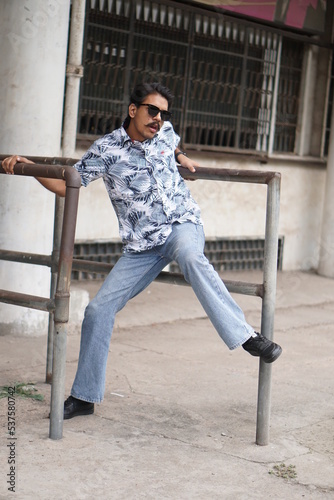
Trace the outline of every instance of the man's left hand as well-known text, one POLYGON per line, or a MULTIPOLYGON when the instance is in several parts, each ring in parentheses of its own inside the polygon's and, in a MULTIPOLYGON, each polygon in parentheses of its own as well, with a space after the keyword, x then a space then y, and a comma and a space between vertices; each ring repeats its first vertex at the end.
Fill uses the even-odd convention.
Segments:
MULTIPOLYGON (((179 158, 179 162, 182 167, 188 169, 189 171, 193 173, 196 172, 196 167, 199 166, 198 163, 186 156, 182 155, 180 155, 179 158)), ((188 179, 185 177, 186 180, 196 180, 194 179, 188 179)))

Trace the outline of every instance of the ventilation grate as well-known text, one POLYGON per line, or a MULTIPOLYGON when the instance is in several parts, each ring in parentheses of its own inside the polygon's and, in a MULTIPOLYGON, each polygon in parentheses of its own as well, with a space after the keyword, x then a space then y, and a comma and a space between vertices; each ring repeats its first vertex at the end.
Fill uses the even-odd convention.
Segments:
MULTIPOLYGON (((264 238, 247 238, 243 237, 237 238, 218 238, 206 240, 204 253, 216 271, 222 271, 259 270, 263 269, 264 259, 264 238)), ((282 270, 283 245, 284 238, 280 237, 278 243, 278 254, 277 269, 282 270)), ((170 272, 180 272, 178 265, 173 262, 170 267, 170 272)))

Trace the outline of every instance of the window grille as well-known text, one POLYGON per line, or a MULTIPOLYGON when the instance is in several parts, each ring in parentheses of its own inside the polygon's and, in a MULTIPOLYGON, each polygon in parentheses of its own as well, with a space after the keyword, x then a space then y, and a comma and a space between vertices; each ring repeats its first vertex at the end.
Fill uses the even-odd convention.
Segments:
POLYGON ((303 48, 303 44, 291 40, 283 39, 282 54, 280 66, 279 88, 277 98, 277 102, 275 131, 274 150, 280 152, 294 152, 295 133, 297 127, 299 92, 302 70, 303 48))
POLYGON ((274 130, 273 150, 280 152, 293 152, 297 120, 298 102, 303 44, 299 42, 283 39, 268 29, 244 24, 222 14, 175 2, 160 2, 149 0, 89 0, 87 6, 84 58, 84 77, 82 81, 79 116, 79 137, 89 136, 93 139, 120 126, 126 115, 129 94, 134 85, 142 81, 160 81, 171 89, 175 97, 173 108, 173 126, 181 136, 185 147, 212 150, 246 150, 270 153, 270 136, 274 130), (274 99, 275 76, 280 67, 280 79, 276 99, 274 99), (272 109, 277 101, 277 109, 272 109))

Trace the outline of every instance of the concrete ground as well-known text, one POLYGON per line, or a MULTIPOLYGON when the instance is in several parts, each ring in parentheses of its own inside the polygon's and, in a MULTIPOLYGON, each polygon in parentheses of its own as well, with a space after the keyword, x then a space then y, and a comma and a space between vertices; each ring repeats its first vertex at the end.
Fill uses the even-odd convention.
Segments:
MULTIPOLYGON (((275 338, 283 347, 283 354, 273 365, 270 445, 259 447, 255 443, 258 361, 243 350, 228 351, 214 330, 190 288, 154 283, 119 314, 110 349, 104 402, 96 406, 95 415, 64 421, 64 439, 57 441, 48 439, 49 421, 50 386, 45 383, 46 337, 0 337, 0 387, 17 382, 34 382, 38 392, 44 395, 44 401, 15 397, 15 479, 15 493, 8 491, 9 484, 11 443, 7 433, 8 417, 8 398, 0 399, 1 438, 0 443, 0 499, 87 499, 96 498, 117 500, 152 499, 192 500, 237 499, 328 499, 334 497, 334 281, 309 273, 279 273, 275 326, 275 338)), ((80 336, 78 324, 70 324, 68 339, 66 395, 69 394, 76 368, 80 336)), ((237 295, 236 299, 245 311, 248 322, 259 328, 261 299, 237 295)), ((262 280, 257 272, 227 274, 227 278, 258 282, 262 280)), ((72 287, 74 303, 77 290, 83 287, 92 295, 96 292, 96 283, 75 283, 72 287)))

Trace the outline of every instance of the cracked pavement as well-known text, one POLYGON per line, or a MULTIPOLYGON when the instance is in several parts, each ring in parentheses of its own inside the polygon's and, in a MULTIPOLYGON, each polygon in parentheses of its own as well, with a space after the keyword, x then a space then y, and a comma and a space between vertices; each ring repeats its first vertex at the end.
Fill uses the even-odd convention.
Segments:
MULTIPOLYGON (((48 439, 49 423, 50 386, 45 381, 46 335, 31 337, 0 336, 0 386, 18 382, 34 382, 44 401, 16 398, 17 499, 89 499, 93 497, 116 500, 129 499, 201 499, 328 499, 334 496, 334 281, 312 273, 280 272, 278 276, 275 339, 283 348, 283 354, 273 365, 272 378, 270 442, 268 446, 256 446, 255 440, 258 369, 258 360, 240 349, 230 352, 219 338, 190 288, 154 283, 118 314, 109 354, 105 399, 102 404, 96 406, 94 415, 64 421, 64 439, 56 441, 48 439), (279 473, 285 466, 296 472, 296 477, 284 478, 279 473)), ((8 458, 7 437, 7 401, 0 399, 0 500, 14 497, 7 489, 8 458)), ((80 337, 79 323, 69 324, 66 384, 66 397, 70 391, 76 368, 80 337)), ((259 329, 261 303, 259 298, 235 295, 249 322, 259 329)), ((262 281, 259 272, 225 273, 226 278, 257 282, 262 281)), ((93 296, 98 284, 81 282, 72 284, 73 302, 83 289, 93 296)))

